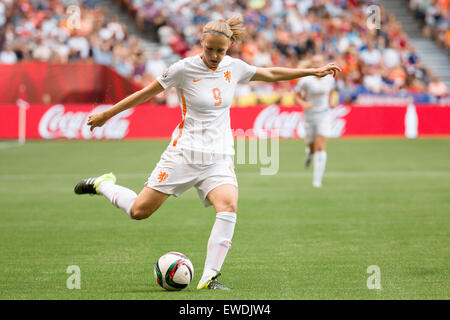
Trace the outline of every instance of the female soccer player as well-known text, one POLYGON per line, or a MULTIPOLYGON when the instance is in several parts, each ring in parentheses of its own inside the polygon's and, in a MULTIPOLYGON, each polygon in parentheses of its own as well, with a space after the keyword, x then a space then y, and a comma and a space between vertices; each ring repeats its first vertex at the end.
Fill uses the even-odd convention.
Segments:
POLYGON ((332 63, 320 68, 310 69, 296 69, 276 67, 270 68, 257 68, 225 54, 231 44, 241 40, 245 31, 240 17, 234 17, 228 20, 212 21, 204 26, 201 39, 202 53, 192 57, 185 58, 170 66, 168 70, 145 88, 134 93, 103 112, 89 116, 87 123, 91 130, 102 125, 110 118, 125 110, 143 103, 163 91, 172 87, 176 88, 182 111, 182 120, 174 130, 170 144, 163 154, 139 195, 127 188, 115 184, 116 178, 112 173, 93 178, 84 179, 75 186, 75 194, 102 194, 114 205, 127 213, 131 218, 139 220, 147 218, 155 212, 170 195, 177 196, 194 186, 205 206, 213 205, 216 213, 216 219, 209 238, 203 274, 196 289, 229 289, 216 280, 230 246, 235 227, 238 197, 238 185, 233 168, 234 142, 230 125, 230 107, 237 83, 245 83, 249 81, 266 81, 270 82, 293 79, 310 75, 321 77, 341 71, 339 67, 332 63))
MULTIPOLYGON (((333 97, 333 91, 335 87, 335 81, 333 76, 329 75, 324 77, 308 76, 300 79, 296 88, 296 102, 304 107, 306 138, 308 145, 306 149, 307 156, 305 162, 305 167, 309 167, 312 159, 314 158, 313 187, 319 188, 322 187, 322 179, 326 166, 327 154, 325 149, 330 123, 330 117, 329 110, 337 105, 337 101, 333 97)), ((322 55, 314 55, 311 60, 312 67, 316 68, 324 63, 324 59, 322 55)))

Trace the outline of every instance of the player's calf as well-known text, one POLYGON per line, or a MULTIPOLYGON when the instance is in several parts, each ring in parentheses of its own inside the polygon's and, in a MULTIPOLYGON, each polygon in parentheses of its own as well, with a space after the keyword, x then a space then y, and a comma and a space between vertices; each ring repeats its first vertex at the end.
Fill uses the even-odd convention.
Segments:
POLYGON ((132 208, 130 212, 130 217, 135 220, 141 220, 145 219, 149 217, 153 214, 154 211, 149 210, 135 209, 132 208))
POLYGON ((144 187, 134 202, 131 208, 130 213, 130 218, 137 220, 141 220, 145 219, 149 217, 162 205, 169 195, 153 189, 146 187, 144 187))

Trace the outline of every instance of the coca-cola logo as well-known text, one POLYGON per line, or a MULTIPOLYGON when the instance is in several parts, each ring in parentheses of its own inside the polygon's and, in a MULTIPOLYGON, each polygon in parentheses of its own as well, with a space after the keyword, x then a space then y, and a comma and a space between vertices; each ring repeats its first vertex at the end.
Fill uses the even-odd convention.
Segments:
POLYGON ((63 105, 59 104, 53 106, 47 110, 40 120, 38 130, 42 138, 47 139, 65 138, 70 139, 122 139, 127 135, 129 126, 129 120, 125 119, 132 114, 133 110, 127 110, 115 116, 109 120, 101 127, 95 128, 92 133, 86 123, 89 115, 101 112, 109 108, 112 105, 101 105, 88 112, 76 111, 78 112, 66 111, 63 105))
MULTIPOLYGON (((281 111, 279 106, 275 105, 270 105, 259 113, 254 122, 253 128, 255 135, 260 138, 264 138, 268 136, 270 132, 278 131, 280 138, 305 138, 306 134, 305 126, 304 113, 299 111, 281 111)), ((338 138, 344 133, 345 129, 346 120, 342 118, 350 112, 351 108, 341 105, 331 109, 329 114, 331 125, 329 135, 330 138, 338 138)))

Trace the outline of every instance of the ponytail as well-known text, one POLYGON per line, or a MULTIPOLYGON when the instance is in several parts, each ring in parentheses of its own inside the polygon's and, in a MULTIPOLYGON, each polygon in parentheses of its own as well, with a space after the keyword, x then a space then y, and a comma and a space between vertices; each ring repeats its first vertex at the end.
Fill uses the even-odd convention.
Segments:
POLYGON ((214 33, 221 34, 229 39, 233 43, 239 42, 243 40, 245 33, 245 29, 243 23, 242 16, 235 16, 227 20, 219 20, 211 21, 206 24, 203 29, 203 34, 208 33, 214 33))
POLYGON ((230 38, 233 44, 234 43, 240 42, 243 40, 245 33, 245 29, 243 23, 242 17, 240 16, 236 16, 226 20, 226 22, 232 32, 232 34, 230 38))

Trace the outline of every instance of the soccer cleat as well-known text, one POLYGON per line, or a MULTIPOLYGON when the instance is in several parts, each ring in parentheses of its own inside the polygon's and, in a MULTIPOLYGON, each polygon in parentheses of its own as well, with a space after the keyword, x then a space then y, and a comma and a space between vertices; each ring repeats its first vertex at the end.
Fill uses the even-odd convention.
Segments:
POLYGON ((306 157, 304 165, 306 169, 307 168, 310 166, 312 158, 312 155, 310 154, 309 153, 306 157))
POLYGON ((313 181, 312 186, 316 188, 321 188, 322 187, 322 183, 320 182, 314 182, 313 181))
POLYGON ((304 164, 305 168, 308 168, 310 165, 312 160, 313 154, 311 154, 310 148, 308 145, 306 148, 305 146, 305 150, 306 158, 304 164))
POLYGON ((197 290, 205 289, 212 290, 229 290, 231 289, 223 285, 216 280, 221 274, 222 273, 218 273, 217 275, 213 277, 209 280, 204 283, 204 284, 200 286, 200 283, 197 287, 197 290))
POLYGON ((73 191, 77 194, 93 194, 91 195, 98 194, 98 193, 97 189, 100 184, 105 181, 111 181, 115 183, 117 179, 113 173, 109 173, 98 177, 89 178, 81 180, 75 187, 73 191))

